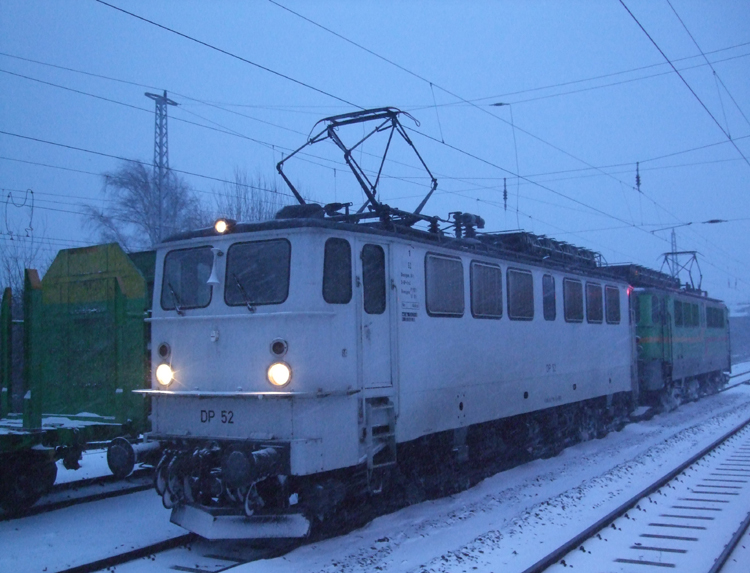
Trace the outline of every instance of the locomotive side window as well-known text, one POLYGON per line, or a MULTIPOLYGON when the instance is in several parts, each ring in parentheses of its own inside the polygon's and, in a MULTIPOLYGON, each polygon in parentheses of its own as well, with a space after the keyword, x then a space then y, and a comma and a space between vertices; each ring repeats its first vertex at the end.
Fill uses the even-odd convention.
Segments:
POLYGON ((228 250, 225 293, 225 303, 230 306, 279 304, 284 302, 288 296, 289 286, 291 245, 286 239, 233 244, 228 250))
POLYGON ((583 287, 581 281, 566 278, 563 282, 564 313, 566 322, 583 322, 583 287))
POLYGON ((498 319, 502 317, 502 276, 500 267, 473 261, 470 266, 471 286, 471 303, 472 315, 477 318, 489 318, 498 319))
POLYGON ((425 259, 426 293, 426 307, 428 314, 435 316, 446 316, 459 317, 464 315, 464 290, 463 267, 461 259, 428 254, 425 259))
POLYGON ((683 326, 683 305, 681 301, 674 300, 674 318, 675 326, 683 326))
POLYGON ((348 241, 338 238, 329 238, 325 244, 323 287, 323 297, 326 302, 332 304, 345 304, 351 301, 352 293, 351 248, 348 241))
POLYGON ((723 309, 714 307, 707 307, 706 312, 707 326, 710 328, 724 328, 724 314, 723 309))
POLYGON ((210 303, 212 294, 212 287, 206 283, 210 275, 213 263, 213 257, 210 246, 196 248, 171 251, 165 256, 161 296, 161 307, 165 310, 177 310, 206 307, 210 303))
POLYGON ((693 304, 691 305, 692 309, 692 326, 696 327, 699 326, 700 322, 699 317, 699 308, 697 304, 693 304))
POLYGON ((606 319, 608 324, 618 324, 620 321, 620 303, 619 288, 606 285, 605 290, 606 319))
POLYGON ((632 303, 635 317, 635 324, 641 324, 641 312, 640 297, 635 294, 631 294, 629 299, 632 303))
POLYGON ((542 279, 543 301, 543 311, 544 319, 548 321, 554 321, 556 318, 556 306, 555 283, 555 278, 551 275, 545 274, 542 279))
POLYGON ((534 316, 533 277, 530 272, 518 270, 510 269, 507 271, 508 291, 508 317, 513 320, 532 320, 534 316))
POLYGON ((602 288, 600 284, 586 282, 586 302, 587 322, 592 323, 602 323, 603 319, 603 309, 602 288))
POLYGON ((651 312, 652 324, 660 324, 662 321, 664 306, 664 299, 661 299, 657 296, 653 294, 651 302, 651 312))
POLYGON ((361 255, 363 268, 363 289, 364 309, 367 314, 381 314, 385 311, 386 303, 386 287, 385 264, 385 257, 383 248, 377 245, 368 244, 363 247, 361 255))

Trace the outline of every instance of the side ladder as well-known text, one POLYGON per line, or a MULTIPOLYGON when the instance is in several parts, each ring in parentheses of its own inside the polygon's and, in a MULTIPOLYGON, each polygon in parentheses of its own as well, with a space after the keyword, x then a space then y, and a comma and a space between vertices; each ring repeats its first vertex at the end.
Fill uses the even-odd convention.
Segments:
POLYGON ((365 401, 365 409, 367 468, 368 486, 371 492, 378 493, 382 490, 383 474, 389 468, 395 466, 397 459, 397 451, 395 431, 395 406, 388 398, 372 398, 365 401))

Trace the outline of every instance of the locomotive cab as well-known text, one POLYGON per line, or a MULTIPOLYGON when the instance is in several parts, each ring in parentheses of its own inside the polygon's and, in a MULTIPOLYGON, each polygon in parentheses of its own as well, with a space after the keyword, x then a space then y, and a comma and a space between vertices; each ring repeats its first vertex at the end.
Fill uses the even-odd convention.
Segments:
POLYGON ((354 239, 351 235, 308 220, 238 225, 223 233, 206 231, 163 243, 157 253, 154 311, 151 320, 153 369, 151 391, 153 406, 151 438, 169 444, 157 471, 157 486, 166 507, 176 507, 172 519, 195 520, 194 508, 234 508, 246 518, 274 510, 273 536, 280 536, 279 512, 289 514, 284 521, 289 537, 306 533, 306 517, 292 513, 298 503, 320 514, 330 510, 325 504, 340 502, 338 469, 359 467, 371 477, 375 462, 395 455, 391 341, 391 311, 386 242, 379 237, 354 239), (384 425, 391 431, 389 439, 372 439, 373 427, 384 425), (313 474, 324 479, 305 480, 313 474))

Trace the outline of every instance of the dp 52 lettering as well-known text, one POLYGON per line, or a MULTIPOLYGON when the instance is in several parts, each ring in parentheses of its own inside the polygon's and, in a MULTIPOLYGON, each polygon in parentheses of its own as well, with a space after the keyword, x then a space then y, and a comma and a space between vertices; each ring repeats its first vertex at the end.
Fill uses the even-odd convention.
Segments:
POLYGON ((217 412, 213 410, 201 410, 200 414, 200 418, 202 423, 208 423, 212 422, 215 418, 224 424, 233 424, 233 411, 221 410, 217 419, 217 412))

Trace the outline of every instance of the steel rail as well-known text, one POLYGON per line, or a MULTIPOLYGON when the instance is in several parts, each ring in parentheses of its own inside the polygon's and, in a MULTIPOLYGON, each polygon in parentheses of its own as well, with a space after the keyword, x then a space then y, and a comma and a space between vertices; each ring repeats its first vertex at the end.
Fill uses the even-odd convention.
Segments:
MULTIPOLYGON (((90 494, 86 494, 68 499, 44 503, 44 497, 32 507, 20 511, 0 513, 0 522, 23 518, 50 512, 81 504, 118 497, 154 488, 151 478, 147 483, 134 484, 128 487, 90 494)), ((79 481, 63 483, 53 487, 46 495, 72 490, 77 488, 111 484, 116 485, 124 480, 112 476, 104 476, 96 478, 89 478, 79 481)), ((129 477, 141 478, 146 477, 154 470, 148 469, 134 471, 129 477)))
POLYGON ((525 573, 540 573, 557 562, 570 552, 576 549, 585 541, 633 508, 642 499, 655 492, 692 465, 715 449, 721 444, 750 424, 749 418, 687 460, 629 499, 617 508, 553 551, 522 572, 525 573))
POLYGON ((197 538, 196 534, 188 533, 143 547, 135 549, 116 555, 97 560, 89 563, 72 567, 67 569, 61 570, 57 573, 92 573, 99 570, 111 568, 134 560, 189 544, 197 538))
POLYGON ((739 542, 743 537, 750 523, 750 512, 736 531, 725 547, 721 554, 716 560, 708 573, 719 573, 728 560, 739 542))
POLYGON ((108 475, 89 478, 56 484, 53 487, 46 495, 62 491, 95 485, 114 483, 121 482, 128 479, 144 477, 153 474, 154 468, 138 468, 124 478, 119 478, 113 475, 108 475))

